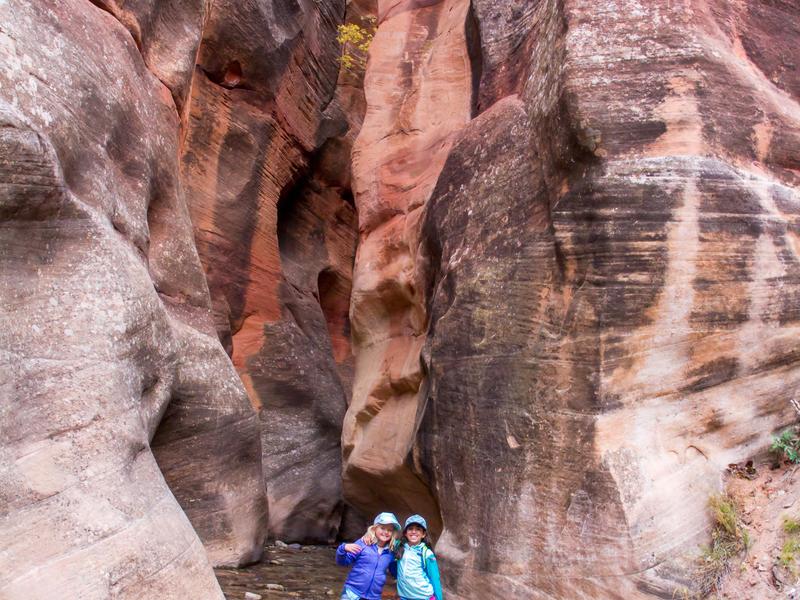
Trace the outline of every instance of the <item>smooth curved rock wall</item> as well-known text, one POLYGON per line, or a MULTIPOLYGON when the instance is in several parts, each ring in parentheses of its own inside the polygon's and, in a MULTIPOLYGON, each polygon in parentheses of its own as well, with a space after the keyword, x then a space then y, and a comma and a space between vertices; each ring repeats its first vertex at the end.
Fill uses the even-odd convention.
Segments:
POLYGON ((7 598, 79 597, 84 598, 134 598, 223 597, 209 564, 238 564, 259 557, 265 532, 266 509, 257 422, 245 392, 215 334, 207 285, 196 250, 178 166, 180 123, 171 92, 149 71, 132 37, 112 15, 86 1, 10 2, 0 7, 3 25, 0 42, 5 65, 0 95, 1 261, 3 402, 0 473, 0 595, 7 598))
MULTIPOLYGON (((340 434, 353 374, 348 312, 356 229, 348 155, 364 109, 359 76, 338 78, 336 27, 346 17, 344 2, 248 2, 79 0, 3 8, 10 16, 5 45, 9 131, 28 128, 56 148, 52 168, 63 173, 64 184, 81 202, 94 203, 143 263, 159 302, 137 318, 143 324, 163 321, 161 339, 132 337, 131 348, 150 356, 141 370, 140 406, 148 444, 170 489, 202 539, 212 564, 237 564, 258 559, 267 525, 274 536, 297 541, 331 541, 338 533, 346 506, 342 498, 340 434), (36 28, 54 32, 52 45, 36 48, 36 28), (249 404, 229 359, 213 338, 221 339, 251 396, 249 404), (264 488, 274 508, 267 521, 264 488), (278 204, 286 206, 281 223, 278 204)), ((19 161, 6 161, 12 181, 28 176, 19 161)), ((369 2, 353 3, 350 19, 374 11, 369 2)), ((11 295, 23 279, 8 265, 11 295)), ((18 249, 20 233, 7 246, 27 261, 29 252, 18 249)), ((16 229, 15 208, 9 208, 9 230, 16 229)), ((41 217, 42 222, 57 223, 57 212, 41 217)), ((361 519, 353 513, 348 522, 361 529, 361 519)), ((133 275, 118 272, 120 284, 133 275)), ((74 314, 91 308, 79 304, 74 314)), ((74 306, 80 293, 70 294, 74 306)))
POLYGON ((367 112, 353 151, 353 184, 359 220, 359 244, 356 258, 351 307, 352 336, 356 362, 353 396, 343 426, 344 482, 346 496, 364 511, 374 513, 389 505, 402 513, 417 508, 427 514, 433 530, 440 530, 437 505, 427 486, 427 476, 409 459, 425 401, 420 355, 427 325, 424 303, 425 269, 419 253, 421 218, 455 134, 469 121, 471 109, 470 67, 464 25, 470 3, 460 0, 441 2, 378 2, 379 28, 370 48, 370 59, 365 80, 367 112))

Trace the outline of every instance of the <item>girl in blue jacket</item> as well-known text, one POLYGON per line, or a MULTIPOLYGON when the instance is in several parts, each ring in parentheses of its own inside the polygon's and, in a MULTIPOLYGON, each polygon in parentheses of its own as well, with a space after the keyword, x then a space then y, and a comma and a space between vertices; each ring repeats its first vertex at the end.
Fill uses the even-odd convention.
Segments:
POLYGON ((345 583, 340 600, 380 600, 382 591, 386 578, 386 571, 391 568, 394 573, 395 561, 393 551, 400 529, 400 525, 395 515, 385 512, 378 515, 363 537, 354 543, 348 544, 343 543, 337 548, 336 560, 339 565, 346 566, 353 565, 345 583))
POLYGON ((427 524, 424 518, 419 515, 413 515, 406 520, 404 530, 404 536, 395 554, 397 559, 397 590, 401 600, 444 600, 439 571, 435 555, 428 545, 426 536, 427 524))

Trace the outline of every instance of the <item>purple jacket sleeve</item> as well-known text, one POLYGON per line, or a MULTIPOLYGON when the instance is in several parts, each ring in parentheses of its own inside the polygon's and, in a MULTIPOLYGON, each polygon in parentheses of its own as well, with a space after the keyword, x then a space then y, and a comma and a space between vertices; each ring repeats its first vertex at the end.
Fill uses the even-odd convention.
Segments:
MULTIPOLYGON (((354 563, 358 555, 345 551, 345 543, 341 543, 338 547, 336 551, 336 561, 338 565, 344 566, 348 566, 354 563)), ((363 544, 359 540, 353 543, 355 543, 363 548, 363 544)))

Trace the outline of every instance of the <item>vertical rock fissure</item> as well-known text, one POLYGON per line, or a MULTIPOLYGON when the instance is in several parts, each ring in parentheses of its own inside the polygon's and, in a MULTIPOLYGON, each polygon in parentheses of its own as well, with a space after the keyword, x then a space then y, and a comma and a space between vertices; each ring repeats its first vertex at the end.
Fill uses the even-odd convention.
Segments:
POLYGON ((471 0, 465 26, 465 37, 467 49, 471 67, 471 81, 472 85, 470 118, 476 117, 481 112, 483 108, 480 104, 480 96, 481 82, 483 67, 483 56, 482 52, 480 27, 475 12, 475 1, 471 0))
POLYGON ((270 533, 281 540, 304 542, 333 542, 339 534, 344 506, 341 491, 341 425, 347 402, 352 367, 349 344, 349 294, 356 235, 355 212, 347 197, 350 193, 346 181, 327 181, 324 160, 341 161, 340 156, 326 156, 322 150, 308 161, 310 166, 281 196, 277 205, 277 233, 282 275, 280 296, 283 309, 280 320, 264 327, 270 345, 259 353, 258 368, 263 382, 258 389, 267 400, 262 409, 265 475, 271 507, 270 533))

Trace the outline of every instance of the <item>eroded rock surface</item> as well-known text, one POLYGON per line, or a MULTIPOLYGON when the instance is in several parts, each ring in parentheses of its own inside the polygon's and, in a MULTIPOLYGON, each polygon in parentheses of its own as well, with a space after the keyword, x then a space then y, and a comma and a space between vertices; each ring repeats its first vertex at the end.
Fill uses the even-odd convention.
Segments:
MULTIPOLYGON (((387 236, 368 254, 369 238, 358 249, 353 309, 354 332, 362 319, 396 324, 390 335, 356 346, 356 382, 345 431, 346 494, 369 499, 370 481, 397 473, 399 464, 428 484, 441 512, 443 532, 438 545, 452 597, 600 598, 668 597, 694 584, 692 560, 708 536, 707 496, 719 490, 723 468, 763 449, 773 431, 794 419, 789 400, 797 389, 797 249, 798 178, 791 148, 797 149, 800 109, 788 57, 797 41, 781 24, 798 20, 797 8, 786 3, 754 6, 712 2, 670 3, 504 2, 477 0, 463 16, 465 52, 472 60, 473 120, 451 132, 449 153, 432 192, 425 195, 422 243, 411 266, 384 275, 374 289, 393 290, 404 277, 415 281, 416 301, 361 303, 359 272, 379 273, 377 257, 395 256, 400 245, 387 236), (373 352, 384 339, 418 339, 422 330, 428 335, 421 368, 414 352, 373 352), (383 440, 372 430, 385 413, 405 424, 383 440), (395 407, 411 398, 413 409, 401 416, 395 407), (355 404, 362 385, 370 402, 355 404), (359 476, 368 456, 370 480, 359 476), (415 307, 413 326, 408 326, 409 303, 415 307)), ((361 224, 373 215, 403 213, 375 191, 412 189, 411 169, 400 184, 395 171, 371 169, 377 180, 355 190, 361 224)), ((369 135, 369 115, 391 101, 369 91, 388 71, 377 42, 367 76, 368 117, 361 137, 369 135)), ((448 3, 394 3, 382 16, 386 34, 397 17, 448 3)), ((434 510, 417 490, 409 490, 393 507, 434 510)), ((426 147, 405 158, 408 165, 438 161, 426 147)), ((395 64, 415 74, 411 52, 397 54, 395 64)), ((436 81, 448 81, 448 70, 424 70, 436 81)))
POLYGON ((4 65, 0 90, 0 269, 2 380, 0 467, 0 597, 146 598, 222 597, 209 563, 237 564, 258 558, 266 531, 266 511, 257 420, 240 380, 215 335, 206 280, 196 251, 179 170, 179 116, 171 93, 148 68, 131 36, 113 15, 83 0, 55 2, 6 2, 1 8, 0 52, 4 65))
POLYGON ((337 87, 339 72, 336 29, 345 17, 345 1, 267 1, 254 3, 214 2, 200 45, 182 157, 200 256, 208 276, 217 328, 247 388, 262 423, 263 463, 270 507, 270 531, 278 540, 333 542, 341 523, 344 506, 341 489, 341 428, 349 394, 353 370, 348 313, 357 224, 350 190, 349 153, 364 108, 358 88, 337 87))
POLYGON ((354 190, 358 209, 359 233, 351 310, 356 367, 352 401, 345 420, 342 439, 345 462, 345 489, 364 511, 377 512, 387 505, 406 513, 416 507, 428 515, 433 529, 439 531, 438 510, 418 465, 408 464, 416 429, 424 408, 425 394, 420 358, 427 326, 424 302, 425 271, 419 253, 421 217, 455 135, 469 120, 472 108, 469 61, 464 28, 469 2, 454 0, 443 2, 378 2, 380 26, 371 47, 365 86, 368 108, 353 154, 354 190))
POLYGON ((169 89, 179 113, 183 114, 193 75, 197 54, 205 23, 209 15, 212 0, 86 0, 109 12, 127 29, 149 70, 169 89))
MULTIPOLYGON (((96 537, 77 537, 82 521, 51 528, 66 541, 40 560, 66 577, 111 534, 131 551, 102 555, 112 572, 105 584, 113 593, 166 594, 219 594, 206 563, 238 564, 258 558, 267 526, 284 539, 331 541, 343 524, 340 435, 353 372, 348 313, 356 230, 348 156, 364 110, 359 77, 339 79, 335 30, 345 17, 345 2, 251 2, 74 0, 22 6, 5 4, 3 33, 5 142, 4 249, 6 368, 19 370, 3 383, 13 392, 3 426, 12 429, 3 489, 16 498, 4 516, 11 521, 19 511, 33 511, 29 522, 4 531, 5 541, 58 517, 51 506, 79 481, 85 514, 115 488, 139 502, 108 531, 98 524, 96 537), (16 488, 42 468, 16 464, 48 427, 84 449, 97 446, 98 458, 90 464, 71 455, 61 459, 70 477, 48 474, 52 499, 33 508, 16 488), (52 401, 47 427, 29 425, 14 403, 27 395, 52 401), (149 459, 148 470, 112 482, 96 481, 105 464, 126 471, 149 459), (88 428, 75 409, 73 395, 81 393, 95 433, 106 441, 80 442, 88 428), (147 526, 170 538, 135 560, 147 526), (39 377, 29 376, 25 361, 41 355, 53 365, 39 377), (105 380, 98 389, 78 385, 85 371, 105 380), (56 570, 56 558, 77 548, 83 554, 56 570), (244 380, 244 387, 216 338, 221 339, 244 380), (267 521, 264 475, 274 510, 267 521), (65 340, 50 331, 50 320, 63 327, 65 340), (123 451, 120 440, 129 438, 136 451, 123 451), (68 371, 56 367, 63 361, 74 362, 68 371), (55 386, 64 394, 37 391, 55 386), (53 38, 39 46, 38 35, 53 38)), ((33 573, 3 568, 12 594, 30 584, 33 573)), ((9 556, 22 555, 38 543, 30 536, 19 536, 9 556)), ((48 590, 72 590, 56 575, 36 582, 48 590)), ((375 11, 370 1, 353 3, 350 19, 375 11)), ((100 583, 89 582, 75 594, 102 594, 100 583)), ((347 521, 361 529, 358 516, 347 521)))
POLYGON ((423 512, 437 536, 449 598, 668 598, 692 584, 692 557, 707 537, 706 497, 719 489, 722 469, 764 448, 771 433, 794 417, 788 402, 798 388, 798 143, 797 6, 791 3, 543 0, 294 0, 50 0, 33 3, 11 0, 0 5, 0 55, 4 60, 0 98, 0 391, 0 595, 4 597, 221 597, 208 563, 237 564, 258 558, 267 526, 281 539, 327 541, 343 530, 344 495, 363 511, 423 512), (364 79, 337 69, 336 26, 375 13, 380 24, 364 79))

